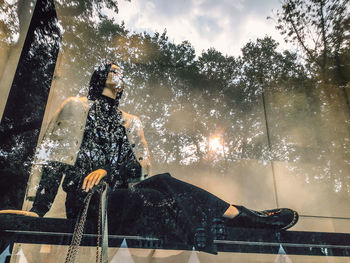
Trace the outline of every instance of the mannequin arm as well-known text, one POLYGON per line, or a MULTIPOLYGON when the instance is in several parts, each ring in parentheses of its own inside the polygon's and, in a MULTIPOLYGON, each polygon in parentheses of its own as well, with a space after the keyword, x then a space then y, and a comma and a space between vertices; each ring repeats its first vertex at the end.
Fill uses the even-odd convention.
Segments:
POLYGON ((49 211, 56 196, 64 172, 67 167, 67 165, 57 162, 50 162, 43 166, 42 176, 39 185, 35 198, 32 209, 29 211, 36 213, 41 217, 45 215, 49 211))

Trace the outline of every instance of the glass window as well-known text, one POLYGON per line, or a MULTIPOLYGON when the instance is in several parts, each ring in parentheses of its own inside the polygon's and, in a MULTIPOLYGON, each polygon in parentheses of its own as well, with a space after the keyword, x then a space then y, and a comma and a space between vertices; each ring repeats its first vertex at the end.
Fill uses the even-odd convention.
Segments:
MULTIPOLYGON (((103 227, 104 206, 99 199, 99 181, 108 183, 109 259, 130 258, 135 262, 152 258, 166 262, 172 258, 180 262, 230 261, 253 262, 257 256, 267 262, 341 262, 349 257, 349 243, 341 241, 349 235, 350 211, 349 151, 350 147, 349 66, 349 9, 345 1, 284 1, 280 3, 245 1, 225 2, 195 1, 183 2, 94 0, 90 1, 6 1, 2 3, 0 17, 0 72, 1 160, 0 191, 4 197, 0 209, 30 211, 40 216, 18 219, 11 211, 0 215, 1 220, 14 218, 35 226, 35 242, 25 242, 26 235, 10 250, 3 250, 0 261, 11 253, 13 262, 20 262, 22 257, 29 262, 51 262, 64 260, 71 237, 62 233, 73 228, 76 218, 82 215, 84 206, 88 207, 85 231, 92 234, 103 227), (271 234, 271 239, 259 239, 274 228, 276 223, 294 227, 280 235, 271 234), (50 224, 56 224, 63 241, 57 241, 49 235, 40 239, 45 231, 51 232, 50 224), (247 227, 252 238, 244 236, 239 240, 230 230, 235 227, 247 227), (235 223, 245 210, 238 205, 254 210, 240 223, 235 223), (282 213, 298 211, 298 224, 296 214, 286 223, 282 213), (314 232, 313 244, 299 238, 310 238, 309 234, 297 231, 314 232), (209 253, 190 251, 192 247, 209 253), (289 210, 265 210, 285 207, 289 210), (95 192, 90 199, 89 189, 95 192)), ((84 237, 77 260, 89 259, 95 255, 95 239, 84 237)))

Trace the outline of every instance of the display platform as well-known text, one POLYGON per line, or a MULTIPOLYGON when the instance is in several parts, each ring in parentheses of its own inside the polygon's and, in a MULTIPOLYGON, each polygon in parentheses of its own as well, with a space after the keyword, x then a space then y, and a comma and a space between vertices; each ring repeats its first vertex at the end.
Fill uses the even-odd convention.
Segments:
MULTIPOLYGON (((214 244, 219 252, 259 253, 268 254, 277 254, 281 246, 287 254, 294 255, 304 255, 350 257, 350 234, 340 233, 313 232, 303 231, 277 231, 265 229, 231 228, 226 228, 225 233, 226 239, 215 239, 214 244)), ((5 249, 11 243, 47 244, 58 245, 69 245, 71 241, 75 220, 54 218, 38 218, 15 215, 4 214, 0 216, 0 231, 1 251, 5 249)), ((109 233, 108 243, 109 247, 119 247, 124 239, 130 248, 188 250, 193 250, 193 244, 187 244, 172 240, 166 237, 157 237, 145 234, 141 235, 130 235, 126 232, 122 233, 109 233)), ((87 220, 81 244, 83 246, 96 246, 97 233, 95 224, 87 220)))

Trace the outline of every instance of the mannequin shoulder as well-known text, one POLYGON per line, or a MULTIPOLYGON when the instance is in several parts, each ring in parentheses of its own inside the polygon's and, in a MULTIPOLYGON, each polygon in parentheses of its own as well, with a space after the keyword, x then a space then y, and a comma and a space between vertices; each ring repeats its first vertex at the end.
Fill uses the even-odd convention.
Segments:
POLYGON ((66 111, 72 111, 82 109, 89 109, 91 106, 93 102, 88 100, 87 97, 69 97, 61 104, 60 109, 66 111))
POLYGON ((126 112, 122 110, 120 110, 122 114, 122 117, 125 122, 141 122, 140 118, 137 116, 126 112))

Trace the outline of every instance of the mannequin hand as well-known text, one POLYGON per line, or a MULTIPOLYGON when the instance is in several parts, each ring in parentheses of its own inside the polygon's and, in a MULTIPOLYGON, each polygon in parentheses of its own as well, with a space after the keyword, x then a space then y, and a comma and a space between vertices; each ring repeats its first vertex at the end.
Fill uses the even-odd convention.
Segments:
POLYGON ((107 171, 103 169, 98 169, 88 174, 90 175, 86 176, 83 182, 82 189, 86 191, 87 192, 100 182, 102 178, 106 176, 107 175, 107 171))

